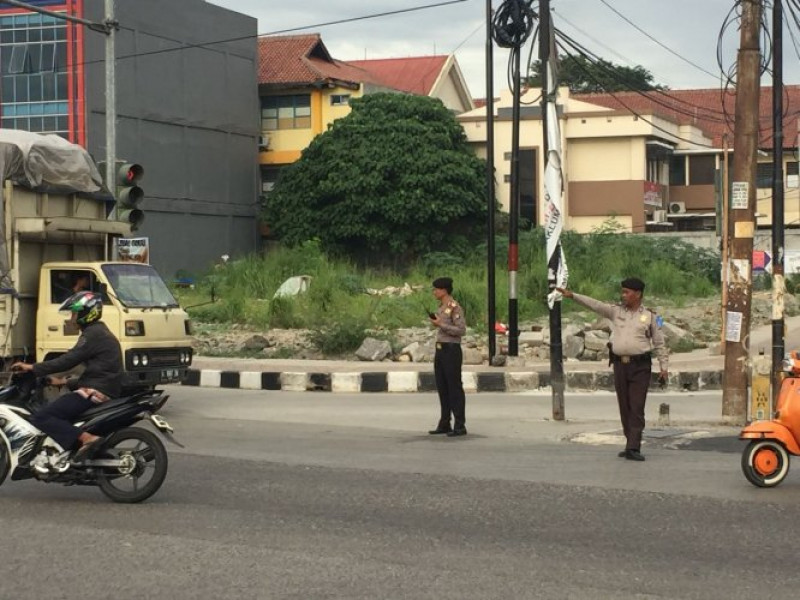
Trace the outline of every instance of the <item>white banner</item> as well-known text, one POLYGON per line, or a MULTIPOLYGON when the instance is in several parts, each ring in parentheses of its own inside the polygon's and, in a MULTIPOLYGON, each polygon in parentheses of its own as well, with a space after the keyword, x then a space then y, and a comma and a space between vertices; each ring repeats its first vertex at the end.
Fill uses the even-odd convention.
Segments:
MULTIPOLYGON (((555 278, 557 288, 567 288, 568 272, 563 249, 560 249, 558 269, 555 275, 549 267, 557 249, 559 248, 560 236, 563 229, 563 199, 562 152, 560 128, 556 105, 557 92, 556 77, 557 54, 553 37, 550 39, 550 59, 548 63, 546 93, 546 109, 545 116, 547 127, 548 151, 544 177, 545 199, 544 223, 546 236, 546 253, 549 279, 555 278)), ((558 292, 554 291, 548 295, 548 306, 552 309, 556 301, 560 300, 561 296, 558 292)))

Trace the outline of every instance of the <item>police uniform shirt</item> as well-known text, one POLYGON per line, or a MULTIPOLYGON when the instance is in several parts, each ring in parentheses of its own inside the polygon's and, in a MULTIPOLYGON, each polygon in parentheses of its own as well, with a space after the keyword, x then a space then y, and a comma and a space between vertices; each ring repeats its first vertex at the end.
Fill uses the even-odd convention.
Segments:
POLYGON ((461 343, 461 338, 466 332, 466 327, 463 308, 456 301, 451 299, 449 302, 440 305, 435 316, 439 319, 440 325, 438 329, 436 341, 442 343, 461 343))
POLYGON ((660 370, 664 371, 668 370, 668 354, 662 330, 655 313, 641 305, 636 309, 631 310, 622 305, 613 305, 599 301, 587 296, 573 293, 573 300, 600 315, 609 318, 612 322, 612 350, 614 354, 621 356, 634 356, 652 352, 658 359, 660 370))

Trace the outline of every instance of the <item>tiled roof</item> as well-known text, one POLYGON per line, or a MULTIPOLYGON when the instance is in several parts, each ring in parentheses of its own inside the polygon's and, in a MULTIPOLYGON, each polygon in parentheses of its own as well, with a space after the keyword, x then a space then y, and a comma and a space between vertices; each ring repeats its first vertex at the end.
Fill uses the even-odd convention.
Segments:
POLYGON ((430 95, 433 86, 449 58, 445 54, 419 57, 349 61, 349 64, 367 71, 372 75, 374 80, 392 89, 418 95, 430 95))
MULTIPOLYGON (((736 93, 724 93, 719 89, 696 89, 692 90, 670 90, 639 93, 634 92, 604 93, 577 93, 570 96, 577 100, 618 110, 640 114, 653 114, 682 125, 689 124, 695 125, 713 140, 713 145, 717 148, 722 147, 722 134, 727 131, 729 135, 729 144, 733 146, 733 137, 736 93)), ((798 130, 797 123, 800 112, 800 85, 785 86, 783 101, 784 115, 784 148, 797 147, 798 130)), ((759 110, 759 148, 772 148, 772 87, 761 87, 759 110)))
POLYGON ((259 38, 259 83, 278 85, 309 85, 323 81, 332 80, 355 83, 373 80, 370 74, 359 68, 332 58, 323 43, 319 34, 291 36, 269 36, 259 38))

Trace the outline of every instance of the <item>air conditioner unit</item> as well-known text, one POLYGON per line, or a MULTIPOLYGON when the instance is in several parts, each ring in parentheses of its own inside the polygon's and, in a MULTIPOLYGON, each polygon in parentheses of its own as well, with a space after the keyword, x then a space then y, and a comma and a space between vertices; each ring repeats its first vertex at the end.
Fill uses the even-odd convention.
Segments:
POLYGON ((662 223, 667 221, 667 211, 662 209, 657 209, 653 211, 652 220, 657 223, 662 223))
POLYGON ((669 211, 671 214, 686 213, 686 207, 685 202, 669 202, 669 211))
POLYGON ((259 149, 261 150, 265 150, 269 148, 270 142, 270 136, 268 135, 260 135, 258 141, 259 149))

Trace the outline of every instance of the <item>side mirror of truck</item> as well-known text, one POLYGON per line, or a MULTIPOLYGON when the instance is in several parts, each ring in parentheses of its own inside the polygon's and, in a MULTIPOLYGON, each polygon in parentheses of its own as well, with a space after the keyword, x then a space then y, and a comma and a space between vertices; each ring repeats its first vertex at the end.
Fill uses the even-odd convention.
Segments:
POLYGON ((105 282, 102 282, 98 283, 98 292, 102 295, 107 297, 108 293, 108 286, 105 282))

